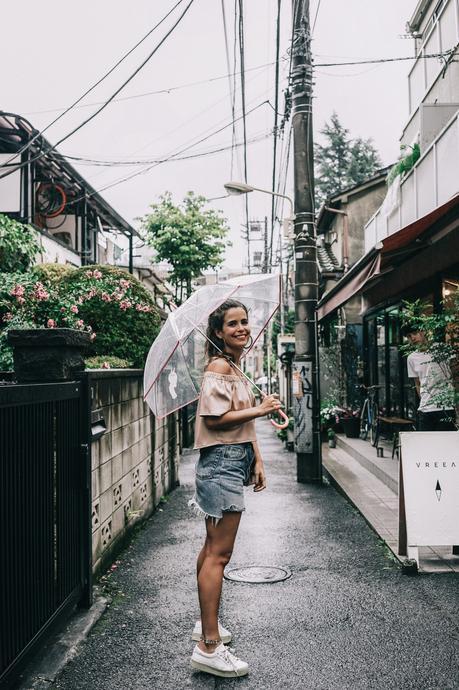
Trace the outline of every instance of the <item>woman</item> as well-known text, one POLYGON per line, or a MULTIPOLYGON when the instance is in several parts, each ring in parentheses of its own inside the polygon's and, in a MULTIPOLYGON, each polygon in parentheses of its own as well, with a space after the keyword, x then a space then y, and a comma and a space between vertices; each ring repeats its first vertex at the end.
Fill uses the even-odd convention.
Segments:
POLYGON ((254 484, 254 492, 262 491, 266 486, 263 462, 256 439, 254 420, 277 410, 282 407, 276 395, 269 395, 256 406, 250 386, 237 368, 244 350, 249 347, 250 331, 247 308, 236 300, 227 300, 209 316, 207 334, 207 353, 209 361, 204 374, 196 419, 195 448, 201 450, 196 469, 196 492, 189 505, 205 517, 206 539, 197 561, 197 576, 201 618, 193 632, 193 639, 200 640, 193 652, 191 663, 193 668, 219 676, 230 677, 248 674, 248 664, 235 657, 223 643, 230 641, 232 635, 219 624, 218 615, 224 569, 230 559, 244 505, 243 485, 254 484))

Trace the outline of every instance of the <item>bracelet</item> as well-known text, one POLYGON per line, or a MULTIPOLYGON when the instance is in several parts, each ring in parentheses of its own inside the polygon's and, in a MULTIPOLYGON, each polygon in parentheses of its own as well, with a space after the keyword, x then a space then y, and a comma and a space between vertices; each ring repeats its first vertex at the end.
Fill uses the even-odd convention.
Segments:
POLYGON ((218 645, 222 642, 221 638, 219 639, 214 640, 210 639, 205 639, 204 635, 201 635, 200 639, 204 642, 205 645, 218 645))

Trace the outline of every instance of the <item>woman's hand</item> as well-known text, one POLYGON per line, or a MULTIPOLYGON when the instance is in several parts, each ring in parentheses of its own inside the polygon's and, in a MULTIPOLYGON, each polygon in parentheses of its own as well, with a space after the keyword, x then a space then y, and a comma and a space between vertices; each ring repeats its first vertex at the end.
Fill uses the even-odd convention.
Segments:
POLYGON ((258 492, 264 490, 266 487, 266 477, 264 469, 263 461, 256 461, 253 468, 252 472, 251 481, 254 485, 254 492, 258 492))
POLYGON ((282 405, 279 399, 279 395, 273 394, 271 395, 267 395, 263 400, 258 406, 259 416, 265 416, 276 411, 282 407, 282 405))

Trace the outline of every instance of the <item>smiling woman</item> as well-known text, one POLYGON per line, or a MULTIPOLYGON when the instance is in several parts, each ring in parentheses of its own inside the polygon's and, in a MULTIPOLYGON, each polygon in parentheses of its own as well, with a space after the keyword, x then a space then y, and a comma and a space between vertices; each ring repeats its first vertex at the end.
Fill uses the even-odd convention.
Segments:
POLYGON ((240 359, 250 340, 250 327, 247 307, 239 301, 228 299, 209 316, 206 338, 208 362, 203 378, 196 419, 195 447, 201 451, 196 468, 196 491, 189 504, 199 514, 206 518, 206 538, 197 562, 198 586, 201 616, 195 627, 192 638, 200 642, 194 649, 191 662, 193 668, 212 674, 229 676, 246 675, 249 665, 236 657, 222 644, 231 640, 231 633, 218 623, 218 613, 224 568, 229 562, 244 506, 244 487, 253 484, 255 493, 267 487, 263 462, 257 442, 254 420, 280 409, 281 404, 276 395, 266 396, 260 405, 256 406, 252 391, 239 368, 240 359))

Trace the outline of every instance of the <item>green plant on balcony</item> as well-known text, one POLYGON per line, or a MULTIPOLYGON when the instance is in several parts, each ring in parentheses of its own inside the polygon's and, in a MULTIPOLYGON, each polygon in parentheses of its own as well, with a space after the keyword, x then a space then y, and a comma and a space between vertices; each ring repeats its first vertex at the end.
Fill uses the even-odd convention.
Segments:
POLYGON ((421 156, 420 147, 416 142, 413 146, 403 145, 400 147, 402 155, 398 162, 391 168, 387 177, 387 186, 391 185, 397 177, 404 174, 413 168, 415 164, 421 156), (406 149, 410 149, 409 153, 405 154, 406 149))

